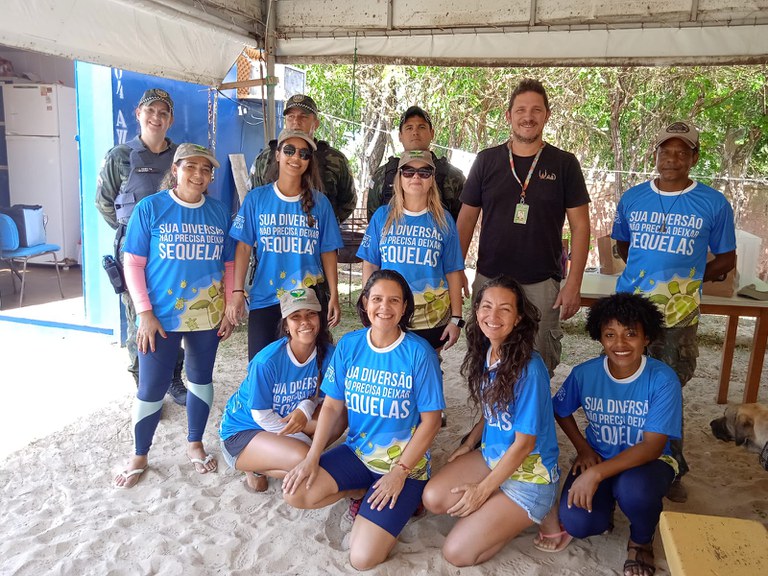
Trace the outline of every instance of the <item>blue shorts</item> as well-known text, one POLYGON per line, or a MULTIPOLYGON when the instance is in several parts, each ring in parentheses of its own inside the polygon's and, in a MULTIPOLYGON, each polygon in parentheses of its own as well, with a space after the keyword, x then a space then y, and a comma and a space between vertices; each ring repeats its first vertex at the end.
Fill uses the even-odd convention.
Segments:
POLYGON ((537 484, 510 479, 507 479, 500 487, 503 493, 508 496, 511 500, 525 510, 529 518, 535 523, 540 524, 544 518, 549 512, 557 500, 559 483, 537 484))
POLYGON ((337 483, 339 491, 362 489, 368 489, 361 504, 358 514, 385 530, 396 538, 417 509, 420 504, 426 481, 407 478, 398 498, 394 509, 390 509, 389 504, 381 511, 372 509, 367 501, 374 490, 372 486, 382 475, 371 472, 345 443, 324 453, 320 459, 320 466, 330 474, 337 483))

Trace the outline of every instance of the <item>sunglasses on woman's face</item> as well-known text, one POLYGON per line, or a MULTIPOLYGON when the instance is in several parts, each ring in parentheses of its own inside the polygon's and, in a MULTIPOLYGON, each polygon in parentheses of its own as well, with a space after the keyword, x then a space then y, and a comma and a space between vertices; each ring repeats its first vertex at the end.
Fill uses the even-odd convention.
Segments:
POLYGON ((313 153, 312 149, 306 148, 301 148, 297 150, 296 147, 290 144, 285 144, 282 148, 282 152, 288 157, 292 157, 298 150, 299 158, 303 160, 308 160, 312 157, 313 153))
POLYGON ((416 174, 421 179, 425 179, 429 178, 434 175, 434 170, 430 167, 415 168, 413 167, 405 166, 400 169, 400 172, 403 177, 409 179, 413 178, 416 174))

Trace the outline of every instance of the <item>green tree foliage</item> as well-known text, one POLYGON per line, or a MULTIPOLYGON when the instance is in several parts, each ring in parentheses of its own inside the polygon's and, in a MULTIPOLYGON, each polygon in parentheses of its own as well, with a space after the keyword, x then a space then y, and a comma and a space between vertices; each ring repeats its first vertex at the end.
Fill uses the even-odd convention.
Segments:
POLYGON ((431 113, 435 129, 436 152, 450 154, 451 148, 475 152, 506 140, 509 131, 504 116, 510 92, 522 77, 540 78, 548 90, 552 113, 544 138, 576 154, 591 177, 611 184, 616 198, 630 186, 648 178, 654 169, 653 140, 656 132, 667 123, 680 119, 691 121, 702 131, 701 159, 695 170, 699 178, 721 189, 733 200, 738 223, 745 202, 744 179, 761 179, 768 173, 768 84, 765 66, 705 67, 547 68, 466 68, 366 65, 307 65, 308 92, 316 98, 325 116, 319 134, 337 146, 354 148, 351 160, 362 188, 388 153, 400 153, 399 142, 390 135, 396 130, 400 114, 410 105, 420 105, 431 113))

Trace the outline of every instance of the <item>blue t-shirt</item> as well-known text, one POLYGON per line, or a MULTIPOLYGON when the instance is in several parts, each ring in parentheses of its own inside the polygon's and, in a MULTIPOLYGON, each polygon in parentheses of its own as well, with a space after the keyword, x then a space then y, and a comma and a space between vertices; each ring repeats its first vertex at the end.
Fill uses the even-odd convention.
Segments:
MULTIPOLYGON (((404 450, 421 421, 420 413, 445 409, 445 404, 442 389, 442 377, 436 353, 424 339, 409 332, 404 333, 392 344, 386 348, 374 348, 369 339, 369 329, 360 329, 343 336, 339 342, 322 384, 322 389, 328 397, 344 401, 347 409, 349 430, 346 443, 372 472, 382 474, 389 472, 404 450)), ((430 472, 430 451, 413 467, 412 478, 427 480, 430 472)))
MULTIPOLYGON (((283 337, 262 349, 249 363, 247 376, 237 391, 230 398, 225 408, 220 427, 220 437, 225 440, 235 434, 244 430, 263 430, 252 418, 252 410, 273 410, 281 417, 285 417, 296 409, 301 401, 313 397, 316 393, 318 374, 316 350, 304 363, 300 363, 292 353, 287 338, 283 337)), ((322 369, 326 369, 335 348, 330 346, 325 357, 322 369)))
MULTIPOLYGON (((561 417, 568 417, 580 407, 584 410, 588 423, 585 436, 590 446, 605 460, 612 458, 628 448, 642 441, 644 431, 663 434, 673 438, 680 438, 682 426, 682 396, 680 383, 674 371, 664 363, 653 358, 644 357, 638 371, 628 378, 617 380, 609 373, 607 356, 599 356, 575 367, 553 398, 555 414, 561 417)), ((662 458, 677 470, 677 464, 671 456, 668 440, 664 448, 662 458)))
POLYGON ((314 206, 311 212, 316 221, 313 227, 309 227, 299 196, 287 197, 280 192, 274 182, 249 191, 232 225, 229 235, 236 240, 255 247, 258 262, 253 285, 249 295, 251 310, 263 308, 278 304, 280 295, 298 286, 313 286, 325 280, 320 254, 344 247, 340 231, 330 203, 324 194, 313 191, 314 206))
POLYGON ((225 262, 234 259, 234 244, 227 235, 230 219, 228 211, 221 202, 205 195, 198 204, 185 203, 168 190, 146 197, 138 203, 130 219, 127 229, 124 252, 147 258, 145 271, 148 293, 154 313, 165 331, 190 331, 214 329, 219 326, 225 307, 223 280, 225 262))
MULTIPOLYGON (((534 352, 531 359, 514 387, 514 398, 505 409, 494 416, 487 405, 483 405, 484 423, 481 451, 487 465, 493 470, 514 441, 516 432, 537 437, 535 447, 519 467, 510 477, 511 479, 538 484, 546 484, 559 481, 558 458, 559 454, 549 382, 549 373, 539 354, 534 352)), ((497 363, 489 371, 487 385, 495 380, 497 363)))
POLYGON ((630 242, 627 265, 616 285, 617 292, 639 293, 648 297, 661 308, 667 327, 684 327, 698 322, 701 291, 708 249, 716 255, 736 250, 733 209, 723 194, 707 186, 696 182, 681 192, 660 192, 652 180, 629 189, 622 197, 618 205, 612 232, 613 239, 630 242))
POLYGON ((449 213, 445 212, 447 225, 444 230, 440 228, 431 213, 427 210, 417 213, 406 211, 403 218, 392 225, 385 235, 383 231, 391 206, 385 205, 375 211, 358 250, 357 256, 381 269, 395 270, 405 278, 414 294, 415 310, 411 325, 413 329, 427 329, 445 325, 451 317, 450 299, 446 274, 464 269, 464 263, 455 222, 449 213))

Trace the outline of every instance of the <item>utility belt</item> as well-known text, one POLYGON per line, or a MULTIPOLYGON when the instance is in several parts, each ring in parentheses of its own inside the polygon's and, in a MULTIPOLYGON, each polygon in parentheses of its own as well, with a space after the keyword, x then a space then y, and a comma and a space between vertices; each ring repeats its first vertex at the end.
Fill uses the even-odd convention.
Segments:
POLYGON ((102 265, 116 294, 121 294, 127 291, 124 274, 123 265, 120 258, 120 253, 121 245, 125 237, 126 229, 126 225, 119 224, 117 230, 114 245, 114 255, 104 255, 102 261, 102 265))

